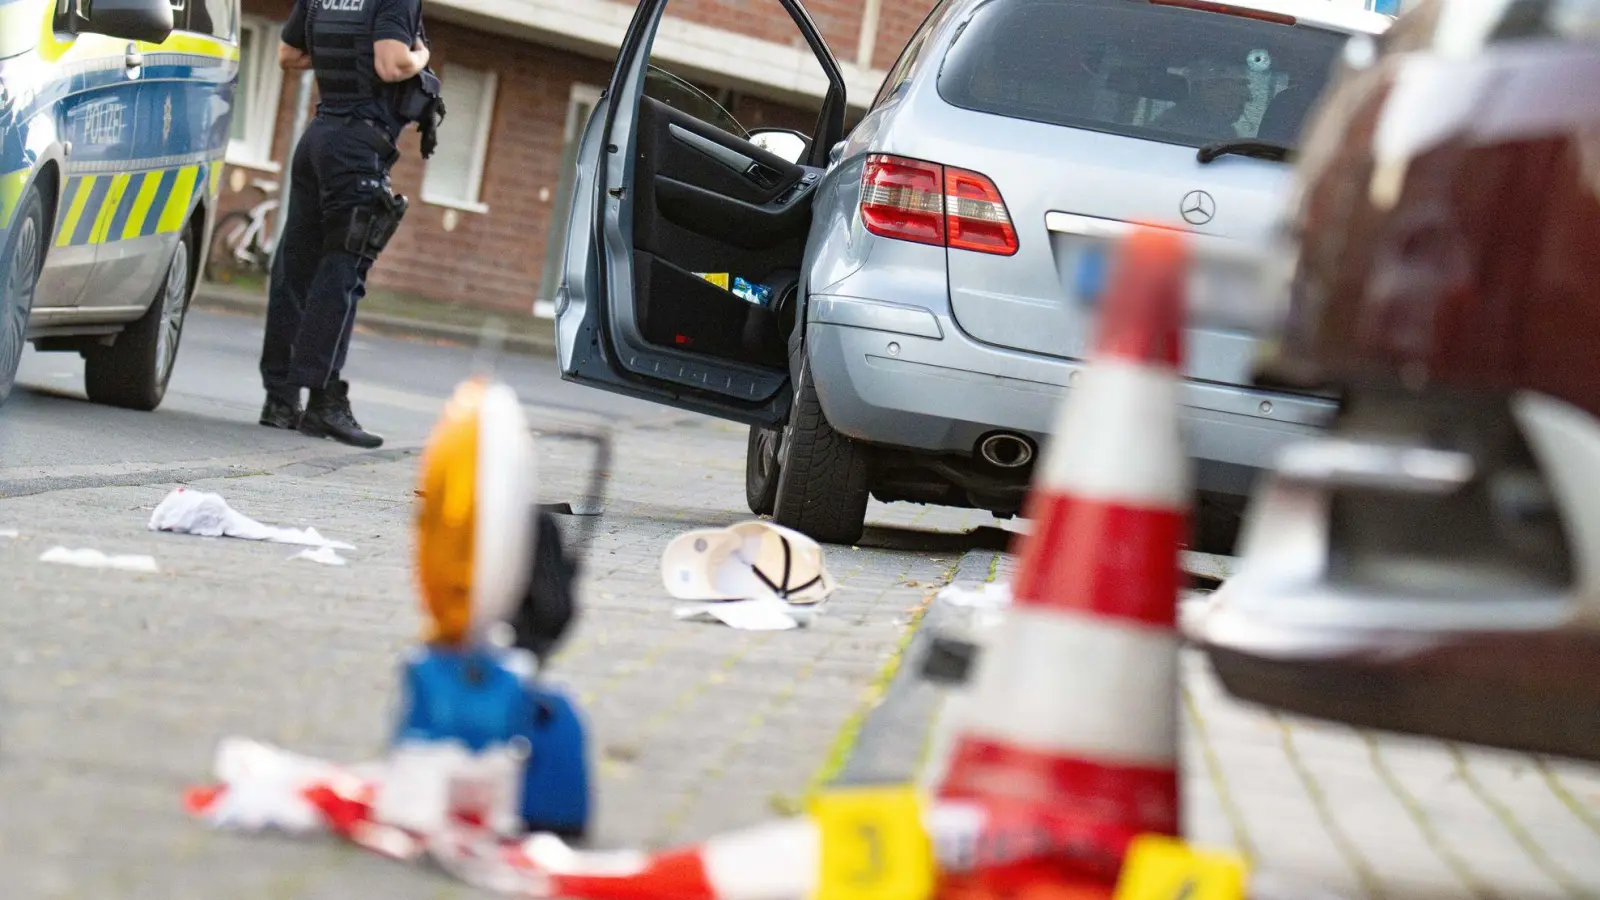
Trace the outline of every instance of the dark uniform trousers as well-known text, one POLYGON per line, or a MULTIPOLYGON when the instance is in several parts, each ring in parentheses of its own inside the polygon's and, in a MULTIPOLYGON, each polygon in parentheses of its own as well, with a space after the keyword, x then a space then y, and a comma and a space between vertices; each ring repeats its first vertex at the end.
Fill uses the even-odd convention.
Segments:
POLYGON ((366 295, 365 279, 372 261, 342 248, 341 234, 350 210, 366 204, 380 209, 389 173, 400 153, 388 133, 377 123, 358 118, 319 114, 311 121, 296 148, 292 161, 288 216, 281 243, 274 257, 261 367, 264 385, 269 393, 286 400, 298 398, 300 388, 323 389, 336 380, 345 363, 359 301, 366 295))

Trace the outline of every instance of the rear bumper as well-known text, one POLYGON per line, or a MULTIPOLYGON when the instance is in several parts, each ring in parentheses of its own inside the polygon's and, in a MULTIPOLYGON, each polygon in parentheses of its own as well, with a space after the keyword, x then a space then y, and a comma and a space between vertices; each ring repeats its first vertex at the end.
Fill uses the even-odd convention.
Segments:
MULTIPOLYGON (((1041 444, 1051 431, 1056 407, 1084 363, 1042 357, 978 343, 959 331, 951 321, 923 309, 843 296, 813 295, 808 302, 807 347, 815 386, 827 420, 837 431, 863 442, 925 452, 971 456, 980 437, 998 430, 1020 432, 1041 444)), ((1257 473, 1269 466, 1281 446, 1321 431, 1336 409, 1331 400, 1189 381, 1183 396, 1182 419, 1201 489, 1247 496, 1257 473)))

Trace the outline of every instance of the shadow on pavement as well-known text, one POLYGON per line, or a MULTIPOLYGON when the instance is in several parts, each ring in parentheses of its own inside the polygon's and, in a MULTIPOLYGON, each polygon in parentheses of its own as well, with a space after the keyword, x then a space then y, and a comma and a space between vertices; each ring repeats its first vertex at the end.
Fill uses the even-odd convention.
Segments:
POLYGON ((869 525, 856 547, 917 552, 962 553, 973 550, 1002 551, 1008 550, 1018 534, 1001 527, 987 525, 965 532, 936 531, 869 525))

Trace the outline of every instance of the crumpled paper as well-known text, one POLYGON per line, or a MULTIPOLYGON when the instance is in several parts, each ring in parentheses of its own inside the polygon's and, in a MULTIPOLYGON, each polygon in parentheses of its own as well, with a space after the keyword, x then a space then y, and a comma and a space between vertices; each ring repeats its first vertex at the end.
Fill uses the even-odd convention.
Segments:
POLYGON ((740 630, 764 631, 787 630, 808 626, 815 618, 820 604, 793 604, 774 598, 753 598, 755 599, 719 601, 682 605, 674 609, 674 616, 680 620, 718 622, 740 630))
POLYGON ((344 558, 339 555, 332 546, 324 546, 313 549, 305 549, 290 557, 291 560, 302 559, 327 565, 343 566, 347 563, 344 558))
POLYGON ((349 550, 355 549, 352 545, 324 538, 313 528, 300 529, 266 525, 233 510, 219 494, 194 490, 179 487, 168 494, 154 510, 148 524, 150 530, 190 534, 207 537, 231 537, 248 540, 349 550))
POLYGON ((109 569, 125 571, 155 573, 160 571, 155 559, 147 555, 110 555, 98 550, 87 548, 74 550, 61 546, 56 546, 45 552, 39 557, 39 561, 70 565, 84 568, 109 569))

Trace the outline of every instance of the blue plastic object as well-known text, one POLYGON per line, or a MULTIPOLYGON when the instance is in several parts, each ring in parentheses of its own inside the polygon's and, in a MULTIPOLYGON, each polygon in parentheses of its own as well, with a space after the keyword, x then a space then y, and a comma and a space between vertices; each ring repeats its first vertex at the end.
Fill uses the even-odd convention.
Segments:
POLYGON ((513 670, 502 652, 486 646, 461 650, 425 647, 406 662, 402 673, 398 721, 393 744, 409 741, 458 741, 475 753, 523 738, 528 748, 520 813, 528 831, 551 831, 569 837, 582 837, 588 829, 590 802, 588 763, 584 723, 575 704, 560 690, 541 685, 513 670))
POLYGON ((769 286, 752 282, 737 276, 733 281, 732 292, 746 301, 759 306, 766 307, 771 304, 771 290, 769 286))
POLYGON ((1097 302, 1108 277, 1109 264, 1106 251, 1098 247, 1086 247, 1080 252, 1074 274, 1074 293, 1080 305, 1091 306, 1097 302))

